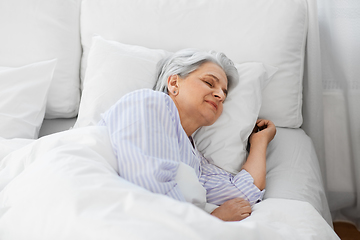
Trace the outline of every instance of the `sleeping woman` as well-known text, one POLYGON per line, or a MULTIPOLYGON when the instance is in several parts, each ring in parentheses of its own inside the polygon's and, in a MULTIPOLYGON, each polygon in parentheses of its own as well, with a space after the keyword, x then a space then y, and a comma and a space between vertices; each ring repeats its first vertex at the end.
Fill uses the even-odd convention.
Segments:
POLYGON ((254 130, 249 139, 250 147, 249 155, 241 171, 235 176, 209 163, 197 150, 191 135, 199 128, 211 125, 218 119, 222 112, 227 93, 238 81, 238 74, 233 62, 222 53, 208 52, 186 49, 177 52, 159 62, 156 83, 154 90, 148 89, 137 90, 124 96, 103 115, 99 125, 107 126, 114 151, 118 161, 119 175, 129 181, 145 188, 152 192, 166 195, 176 200, 192 202, 211 214, 225 221, 236 221, 244 219, 251 214, 251 206, 262 200, 265 186, 266 168, 266 149, 276 132, 274 124, 268 120, 260 119, 256 122, 254 130), (190 181, 189 185, 183 184, 184 179, 190 181))

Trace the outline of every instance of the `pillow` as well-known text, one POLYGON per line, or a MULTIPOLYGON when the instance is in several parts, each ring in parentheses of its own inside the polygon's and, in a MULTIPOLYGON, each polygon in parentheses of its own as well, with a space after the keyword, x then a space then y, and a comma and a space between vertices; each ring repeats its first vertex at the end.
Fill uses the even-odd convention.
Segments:
POLYGON ((82 75, 86 72, 86 65, 93 34, 98 34, 107 39, 154 49, 162 49, 173 52, 188 47, 204 49, 213 49, 224 53, 236 63, 255 62, 260 62, 280 68, 277 73, 264 91, 260 117, 272 120, 276 126, 296 128, 302 125, 302 83, 304 67, 304 60, 308 20, 308 8, 306 0, 278 0, 274 1, 262 0, 257 0, 255 5, 253 0, 230 1, 212 0, 193 0, 171 1, 166 0, 138 1, 129 0, 117 1, 108 1, 88 0, 81 3, 81 40, 84 53, 82 57, 82 75))
POLYGON ((128 93, 141 88, 152 88, 155 84, 155 73, 157 62, 170 53, 163 50, 154 50, 139 46, 128 45, 113 41, 108 41, 99 36, 95 36, 93 40, 93 44, 90 51, 88 61, 88 66, 84 83, 78 118, 74 126, 75 128, 80 127, 95 125, 100 121, 100 114, 107 110, 123 96, 128 93))
POLYGON ((17 68, 8 68, 2 67, 0 71, 0 94, 1 98, 0 105, 0 137, 7 138, 25 138, 34 139, 38 137, 39 130, 44 117, 48 92, 52 79, 57 60, 52 60, 39 62, 17 68))
POLYGON ((248 138, 254 128, 260 109, 262 101, 262 91, 268 84, 277 71, 277 68, 261 63, 252 62, 254 63, 245 63, 236 65, 240 79, 239 83, 234 89, 230 91, 224 103, 223 113, 213 125, 209 126, 204 126, 194 133, 194 140, 198 149, 210 162, 227 171, 236 174, 240 171, 243 164, 246 160, 247 154, 246 150, 248 138))
POLYGON ((61 0, 48 0, 44 1, 32 0, 1 0, 0 9, 0 31, 2 36, 0 39, 0 65, 11 67, 23 66, 46 59, 58 59, 48 97, 46 109, 46 118, 65 118, 76 117, 80 99, 80 81, 79 74, 81 53, 82 53, 80 38, 80 0, 67 1, 61 0))

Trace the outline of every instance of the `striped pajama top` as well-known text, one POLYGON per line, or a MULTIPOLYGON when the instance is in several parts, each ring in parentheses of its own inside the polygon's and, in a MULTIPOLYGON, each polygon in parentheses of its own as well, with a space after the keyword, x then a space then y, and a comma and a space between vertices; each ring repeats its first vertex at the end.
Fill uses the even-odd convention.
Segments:
POLYGON ((182 127, 177 108, 173 101, 167 94, 149 89, 143 89, 129 93, 123 97, 106 112, 102 114, 102 118, 99 124, 107 127, 113 148, 118 161, 119 175, 129 181, 145 188, 152 192, 166 195, 180 201, 186 200, 174 180, 176 176, 179 163, 183 162, 194 169, 199 181, 206 190, 206 202, 219 205, 228 200, 238 197, 248 200, 251 205, 262 200, 264 192, 259 190, 253 183, 253 178, 247 171, 242 170, 235 176, 208 162, 196 149, 182 127))

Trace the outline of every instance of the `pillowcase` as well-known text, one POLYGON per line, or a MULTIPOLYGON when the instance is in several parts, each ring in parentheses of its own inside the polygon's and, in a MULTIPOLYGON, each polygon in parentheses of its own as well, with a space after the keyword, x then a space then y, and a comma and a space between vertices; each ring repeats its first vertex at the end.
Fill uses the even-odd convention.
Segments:
POLYGON ((23 66, 46 59, 56 59, 58 60, 49 92, 46 109, 46 118, 68 118, 77 116, 80 98, 80 80, 79 76, 80 60, 82 51, 80 39, 80 6, 82 1, 78 0, 67 1, 61 0, 48 0, 44 1, 32 0, 1 0, 0 9, 0 30, 1 34, 0 43, 0 65, 11 67, 23 66))
POLYGON ((0 94, 1 98, 0 105, 0 137, 7 138, 25 138, 34 139, 38 137, 39 130, 44 117, 49 87, 52 81, 54 71, 57 61, 56 59, 52 60, 39 62, 17 68, 8 68, 2 67, 0 71, 0 94))
POLYGON ((248 139, 254 127, 260 111, 262 100, 262 91, 268 84, 277 71, 277 68, 261 63, 255 62, 251 63, 236 64, 240 79, 239 83, 234 89, 230 91, 224 103, 223 112, 219 118, 213 125, 201 127, 198 131, 195 132, 193 137, 199 151, 213 164, 231 173, 236 174, 240 171, 242 166, 246 160, 247 156, 246 148, 248 139))
POLYGON ((93 37, 93 44, 90 51, 88 61, 88 66, 83 87, 82 97, 81 99, 78 118, 74 126, 74 128, 95 125, 101 120, 100 114, 107 110, 123 96, 132 91, 143 88, 152 88, 155 84, 155 74, 157 62, 170 53, 163 50, 156 50, 138 46, 128 45, 113 41, 108 41, 99 36, 93 37))

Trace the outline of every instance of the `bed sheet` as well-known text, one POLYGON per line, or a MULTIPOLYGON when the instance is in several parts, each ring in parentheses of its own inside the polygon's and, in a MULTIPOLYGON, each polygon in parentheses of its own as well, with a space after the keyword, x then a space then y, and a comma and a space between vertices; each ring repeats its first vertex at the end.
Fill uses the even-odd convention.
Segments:
POLYGON ((223 222, 191 204, 179 202, 163 195, 155 194, 130 183, 118 176, 116 159, 113 153, 105 127, 87 127, 50 135, 39 139, 6 156, 0 164, 0 240, 15 239, 127 239, 283 239, 339 239, 332 229, 310 203, 302 201, 274 198, 269 198, 254 206, 252 216, 240 222, 223 222))
POLYGON ((44 136, 59 132, 71 129, 74 125, 76 121, 77 118, 59 118, 55 119, 44 119, 44 120, 40 129, 39 134, 39 138, 44 136))
POLYGON ((304 201, 309 203, 320 213, 330 226, 332 226, 332 220, 327 199, 324 188, 319 163, 317 158, 312 140, 306 134, 302 129, 277 128, 277 133, 273 140, 269 145, 267 151, 267 181, 266 192, 263 198, 280 198, 304 201))

